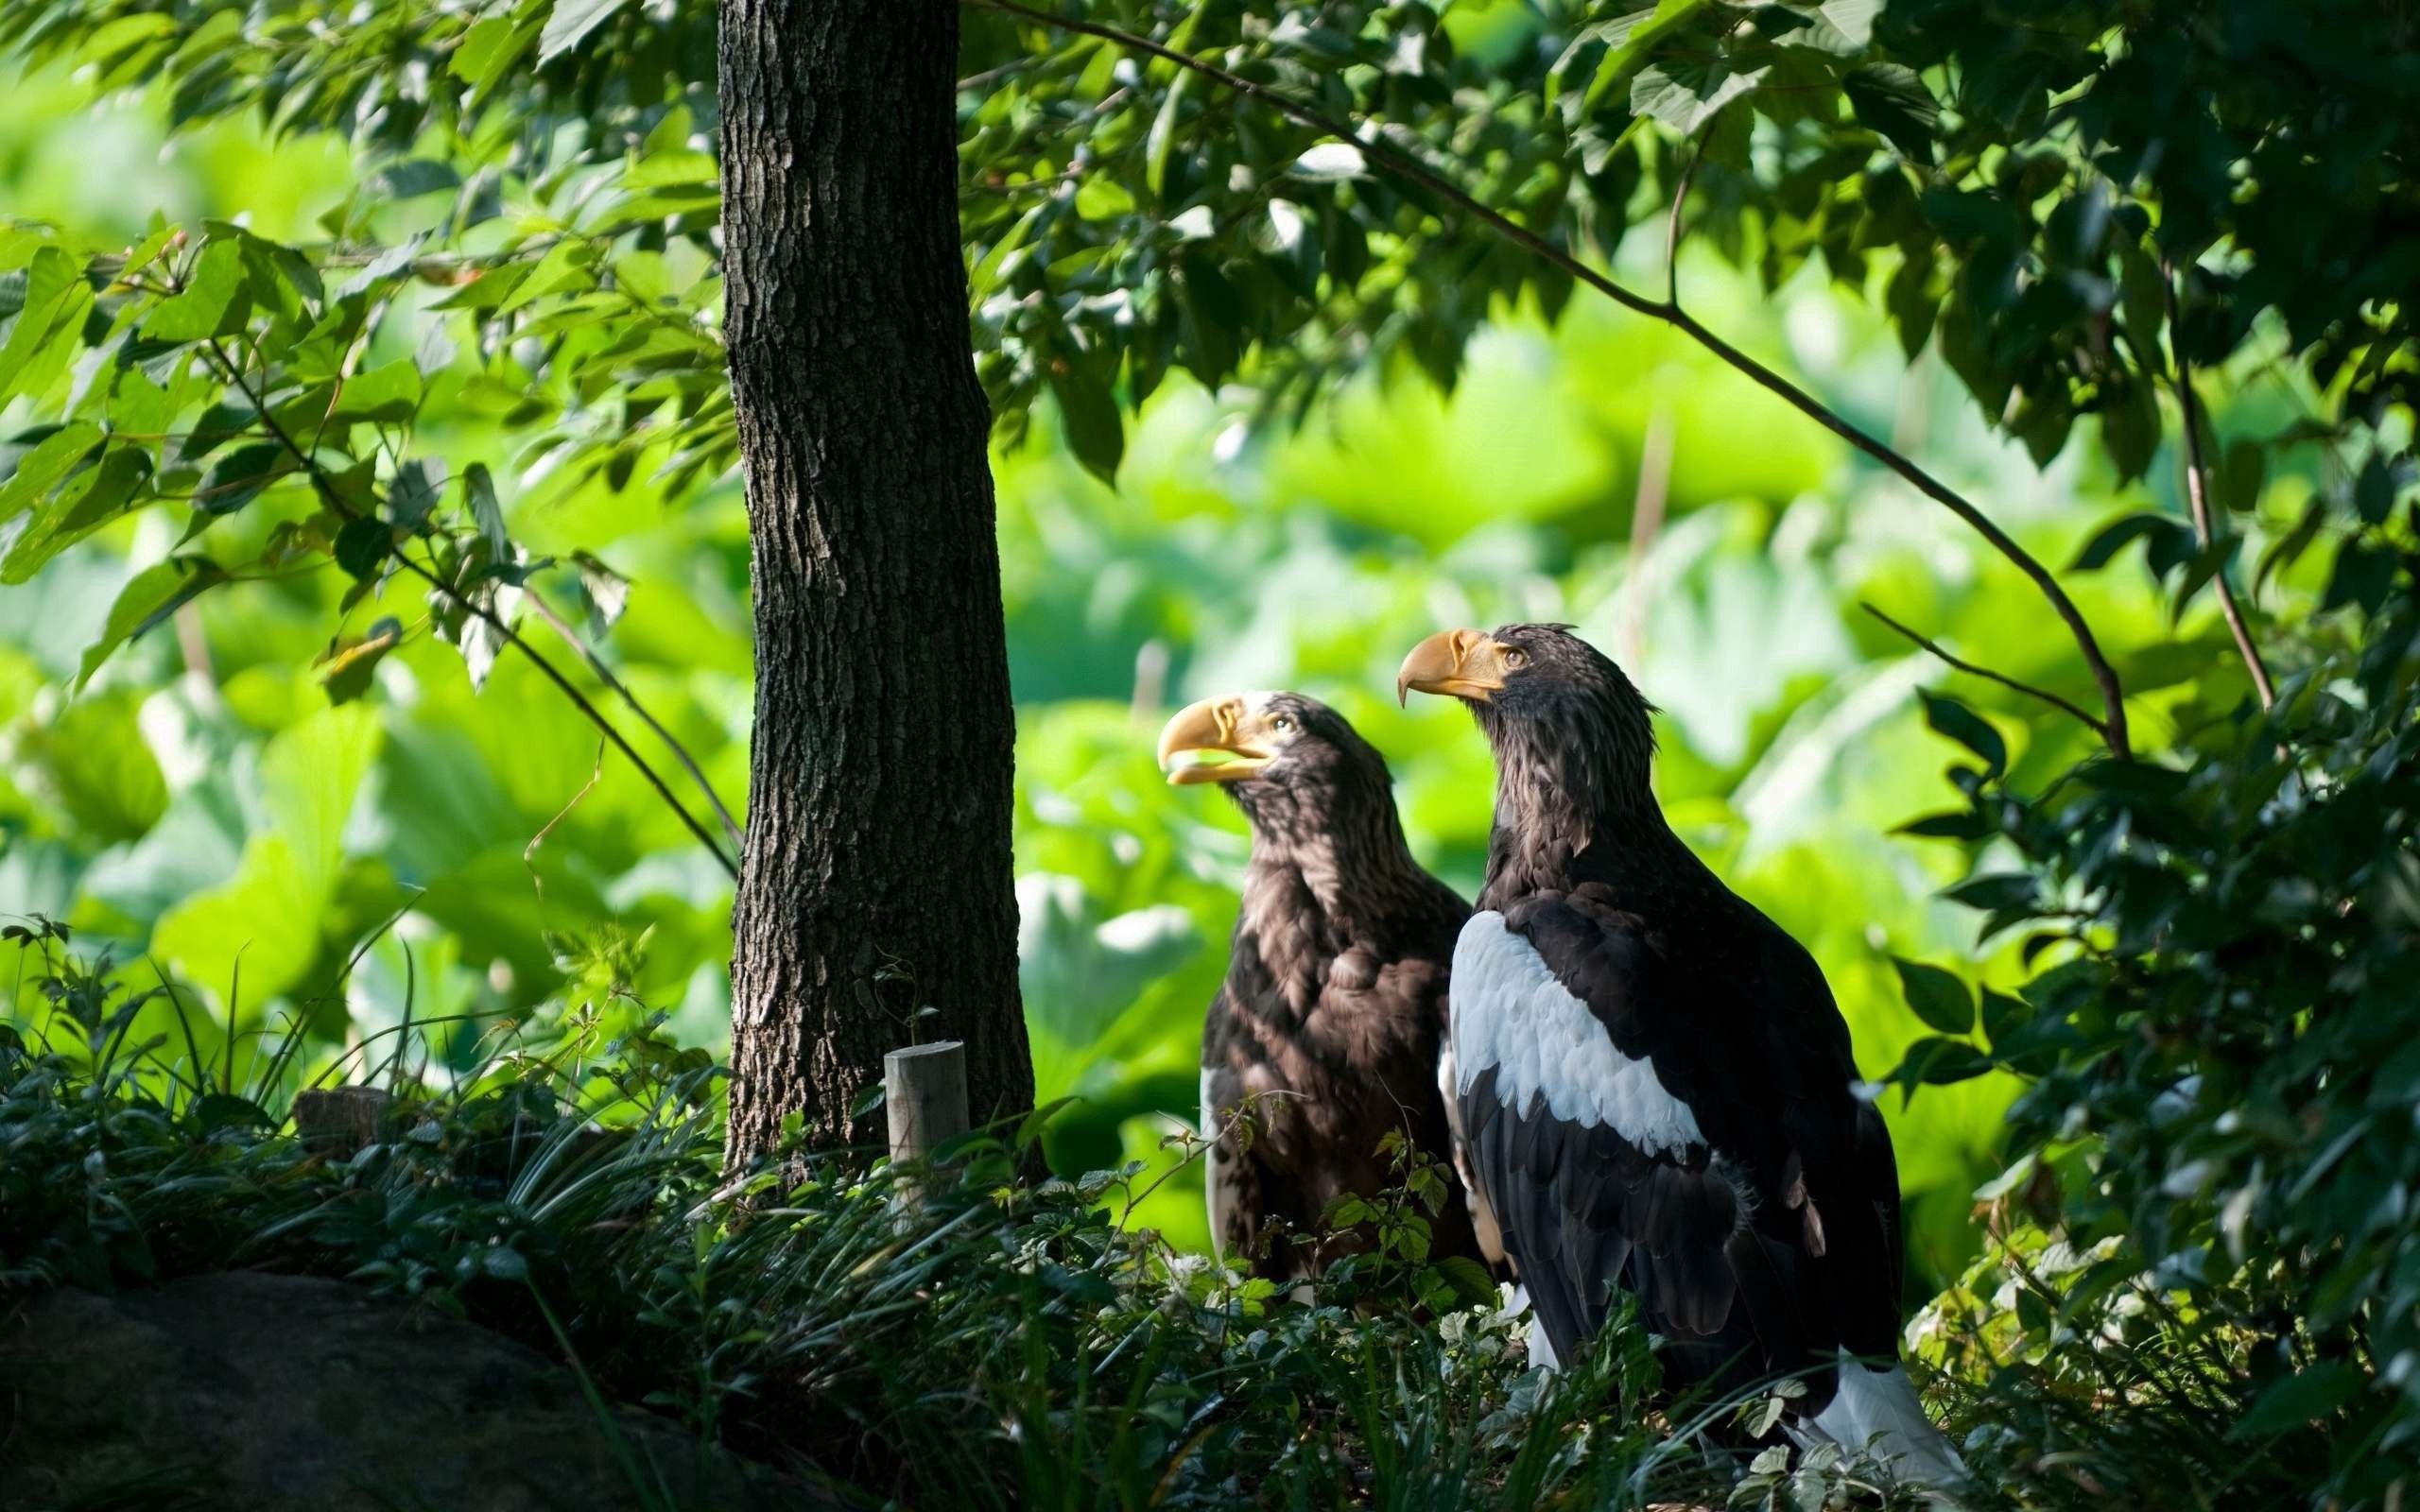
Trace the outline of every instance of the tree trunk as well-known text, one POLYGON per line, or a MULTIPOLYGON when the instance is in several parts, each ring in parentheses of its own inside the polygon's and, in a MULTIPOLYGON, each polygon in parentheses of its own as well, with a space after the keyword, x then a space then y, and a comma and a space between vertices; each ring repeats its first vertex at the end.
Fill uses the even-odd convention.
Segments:
POLYGON ((733 1161, 748 1161, 776 1143, 784 1115, 799 1111, 815 1144, 876 1142, 880 1122, 849 1117, 853 1102, 880 1077, 883 1053, 916 1040, 962 1039, 977 1121, 1029 1108, 1033 1083, 1018 991, 1011 841, 1013 741, 984 399, 974 374, 956 206, 955 0, 723 0, 719 43, 728 351, 752 531, 757 678, 747 837, 735 914, 733 1161))

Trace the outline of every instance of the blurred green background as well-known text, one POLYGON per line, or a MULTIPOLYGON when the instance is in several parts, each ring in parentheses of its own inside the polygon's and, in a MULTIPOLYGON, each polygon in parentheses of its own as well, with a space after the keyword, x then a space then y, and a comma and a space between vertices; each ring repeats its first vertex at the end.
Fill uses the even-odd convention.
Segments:
MULTIPOLYGON (((1057 1124, 1052 1156, 1063 1170, 1172 1160, 1162 1140, 1192 1114, 1201 1015, 1219 978, 1246 847, 1240 821, 1215 792, 1164 786, 1150 747, 1167 709, 1217 691, 1292 686, 1336 704, 1389 756, 1417 853, 1465 894, 1478 883, 1493 781, 1485 747, 1461 712, 1432 699, 1400 712, 1389 696, 1404 650, 1436 627, 1566 619, 1626 663, 1662 710, 1660 791, 1678 826, 1734 885, 1815 950, 1876 1075, 1923 1031, 1897 995, 1891 953, 2013 985, 2014 959, 1977 956, 1971 914, 1932 897, 1963 868, 1892 829, 1949 803, 1947 746, 1924 730, 1912 690, 1953 679, 2040 772, 2074 758, 2083 731, 1919 654, 1858 610, 1860 599, 2017 677, 2076 688, 2071 646, 2013 572, 1953 520, 1683 340, 1600 302, 1580 302, 1556 325, 1503 309, 1451 396, 1410 377, 1355 388, 1288 435, 1251 431, 1247 399, 1170 383, 1147 406, 1113 491, 1075 466, 1048 423, 994 466, 1019 740, 1016 850, 1025 991, 1041 1096, 1081 1098, 1057 1124)), ((422 635, 378 665, 373 697, 333 708, 317 673, 345 583, 332 572, 271 577, 210 594, 70 690, 119 586, 173 546, 173 525, 153 510, 64 554, 28 586, 0 592, 0 914, 50 913, 146 980, 154 964, 236 1026, 238 1057, 281 1023, 302 1024, 315 1067, 413 1021, 442 1023, 426 1074, 441 1078, 527 1015, 666 1013, 684 1041, 718 1047, 726 1038, 729 883, 564 701, 510 654, 475 695, 457 652, 422 635)), ((745 518, 735 479, 672 500, 647 485, 532 489, 547 459, 459 417, 417 444, 497 464, 516 537, 536 553, 592 552, 636 583, 604 651, 740 809, 751 692, 745 518)), ((10 215, 132 240, 149 218, 240 217, 272 237, 296 232, 354 186, 343 150, 217 126, 167 141, 159 102, 95 102, 64 74, 0 77, 0 201, 10 215)), ((2096 524, 2127 506, 2096 448, 2073 447, 2046 473, 1984 426, 1929 353, 1911 370, 1859 300, 1806 276, 1767 303, 1710 259, 1682 268, 1694 311, 1981 502, 2043 558, 2062 565, 2096 524)), ((1988 1078, 1887 1102, 1915 1212, 1913 1287, 1953 1271, 1974 1244, 1966 1213, 2013 1088, 1988 1078)), ((2189 619, 2180 641, 2144 574, 2074 580, 2149 726, 2186 672, 2213 665, 2210 627, 2189 619)), ((1204 1243, 1198 1183, 1183 1172, 1146 1197, 1137 1215, 1189 1246, 1204 1243)), ((1624 264, 1654 279, 1661 244, 1625 247, 1624 264)))

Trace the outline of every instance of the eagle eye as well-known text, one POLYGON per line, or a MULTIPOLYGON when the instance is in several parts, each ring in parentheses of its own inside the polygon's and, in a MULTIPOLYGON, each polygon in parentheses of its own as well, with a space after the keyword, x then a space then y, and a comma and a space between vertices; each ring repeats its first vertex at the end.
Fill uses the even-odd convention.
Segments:
POLYGON ((1507 647, 1502 654, 1503 664, 1509 670, 1519 670, 1527 665, 1530 659, 1527 652, 1517 647, 1507 647))
POLYGON ((1274 730, 1281 733, 1291 733, 1294 729, 1294 721, 1288 716, 1281 714, 1272 717, 1271 726, 1274 730))

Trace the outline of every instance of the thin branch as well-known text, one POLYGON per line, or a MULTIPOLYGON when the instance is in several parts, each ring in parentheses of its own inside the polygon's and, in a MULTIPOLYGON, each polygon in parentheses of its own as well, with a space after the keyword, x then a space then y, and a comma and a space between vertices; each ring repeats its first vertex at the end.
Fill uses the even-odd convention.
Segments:
MULTIPOLYGON (((661 776, 556 665, 542 655, 495 612, 422 566, 390 542, 386 554, 494 629, 504 640, 527 657, 636 768, 698 839, 734 878, 738 876, 737 863, 725 853, 709 830, 678 799, 661 776)), ((302 450, 245 382, 241 370, 215 337, 205 343, 235 387, 255 409, 274 438, 300 463, 324 504, 342 519, 360 518, 335 490, 315 457, 302 450)))
POLYGON ((1860 608, 1897 633, 1957 670, 1980 677, 2047 703, 2071 715, 2107 741, 2110 734, 2101 721, 2079 706, 2053 693, 1957 657, 1926 637, 1891 617, 1869 601, 1860 601, 1860 608))
POLYGON ((642 705, 598 653, 578 634, 533 591, 523 599, 578 654, 607 687, 616 694, 636 716, 660 738, 684 768, 712 805, 735 849, 745 849, 740 826, 727 809, 695 760, 677 738, 642 705))
POLYGON ((1374 129, 1367 133, 1281 93, 1140 35, 1095 22, 1053 15, 1010 0, 966 0, 1053 28, 1091 36, 1171 62, 1266 105, 1298 123, 1358 147, 1366 159, 1456 206, 1487 228, 1633 312, 1666 322, 1959 517, 2032 581, 2069 630, 2100 690, 2106 717, 2092 722, 2115 754, 2131 756, 2121 683, 2081 611, 2048 570, 1970 502, 1886 443, 1869 435, 1800 387, 1726 342, 1668 300, 1651 300, 1599 271, 1460 188, 1425 163, 1391 144, 1374 129))
MULTIPOLYGON (((1692 145, 1687 160, 1678 180, 1668 216, 1667 245, 1667 304, 1676 311, 1680 308, 1677 260, 1680 244, 1684 210, 1696 169, 1703 153, 1703 139, 1692 145)), ((1710 121, 1707 128, 1710 132, 1712 125, 1710 121)))
MULTIPOLYGON (((2206 467, 2201 445, 2201 406, 2183 348, 2177 275, 2170 260, 2163 258, 2163 278, 2172 366, 2171 376, 2181 410, 2187 500, 2199 544, 2207 552, 2216 539, 2215 520, 2207 499, 2206 467)), ((2264 711, 2274 708, 2274 686, 2263 658, 2252 637, 2223 566, 2212 576, 2221 610, 2264 711)))

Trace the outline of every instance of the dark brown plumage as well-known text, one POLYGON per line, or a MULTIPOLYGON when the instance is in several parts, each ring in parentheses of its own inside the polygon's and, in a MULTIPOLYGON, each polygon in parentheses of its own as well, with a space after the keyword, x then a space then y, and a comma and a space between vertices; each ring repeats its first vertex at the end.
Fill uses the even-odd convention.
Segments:
MULTIPOLYGON (((1373 1194, 1402 1180, 1378 1148, 1390 1131, 1402 1131, 1436 1160, 1447 1161, 1452 1142, 1437 1077, 1453 945, 1468 905, 1414 862, 1399 826, 1384 760, 1332 710, 1300 694, 1277 693, 1208 700, 1178 714, 1163 740, 1163 761, 1183 750, 1225 752, 1235 761, 1178 768, 1171 781, 1219 782, 1251 822, 1252 848, 1227 974, 1204 1022, 1202 1106, 1205 1131, 1217 1134, 1208 1170, 1213 1232, 1227 1261, 1276 1280, 1296 1280, 1369 1240, 1367 1228, 1322 1237, 1322 1216, 1340 1194, 1373 1194)), ((1432 1221, 1431 1255, 1479 1255, 1460 1181, 1432 1221)))

